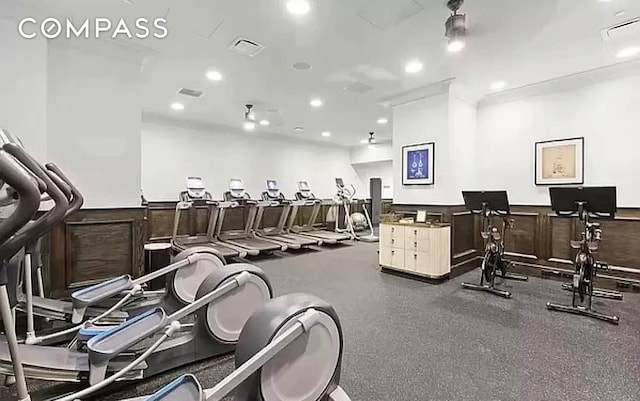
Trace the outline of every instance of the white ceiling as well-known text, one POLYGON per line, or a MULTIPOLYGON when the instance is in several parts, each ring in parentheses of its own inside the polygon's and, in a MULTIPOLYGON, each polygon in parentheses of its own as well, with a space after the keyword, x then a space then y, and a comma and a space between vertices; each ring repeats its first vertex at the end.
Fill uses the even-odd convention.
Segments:
MULTIPOLYGON (((380 117, 391 117, 389 110, 380 105, 379 100, 427 84, 455 77, 466 86, 472 96, 480 98, 488 94, 491 81, 504 80, 513 88, 620 62, 615 53, 630 42, 640 46, 640 37, 603 43, 600 29, 640 15, 640 0, 466 0, 461 10, 468 15, 469 35, 466 49, 460 54, 448 54, 445 49, 444 23, 449 14, 445 0, 310 0, 313 9, 307 16, 296 17, 287 13, 284 0, 133 0, 133 5, 117 0, 46 0, 46 5, 62 15, 80 18, 90 16, 135 18, 164 16, 168 19, 169 37, 163 40, 144 40, 137 43, 155 50, 157 54, 147 59, 144 66, 145 113, 153 117, 182 119, 236 130, 241 127, 245 102, 255 103, 258 119, 268 118, 273 124, 248 135, 281 134, 350 146, 356 145, 371 131, 376 131, 379 139, 390 139, 390 124, 382 127, 375 122, 380 117), (229 51, 227 47, 239 35, 263 44, 266 48, 253 59, 229 51), (424 62, 424 70, 417 75, 406 76, 403 65, 412 58, 424 62), (175 92, 182 87, 206 91, 201 99, 180 98, 175 92), (374 88, 365 94, 352 93, 343 89, 356 81, 374 88), (225 78, 219 83, 208 82, 204 74, 210 69, 218 70, 225 78), (291 64, 300 61, 312 64, 312 71, 293 71, 291 64), (309 99, 318 96, 325 103, 321 109, 309 108, 309 99), (183 112, 171 111, 168 105, 179 100, 187 106, 183 112), (321 137, 321 131, 332 131, 331 139, 321 137), (304 133, 293 131, 296 126, 305 127, 304 133), (626 10, 624 16, 615 16, 618 10, 626 10)), ((45 0, 28 0, 31 4, 45 5, 45 0)))

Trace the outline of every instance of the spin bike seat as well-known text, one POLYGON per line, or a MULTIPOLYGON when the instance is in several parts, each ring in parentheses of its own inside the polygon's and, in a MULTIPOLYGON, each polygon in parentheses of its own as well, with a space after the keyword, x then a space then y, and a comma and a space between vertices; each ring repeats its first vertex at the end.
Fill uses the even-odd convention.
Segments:
POLYGON ((587 223, 587 227, 590 228, 600 228, 600 223, 587 223))
POLYGON ((582 245, 582 242, 580 241, 571 240, 571 248, 576 249, 580 249, 582 245))

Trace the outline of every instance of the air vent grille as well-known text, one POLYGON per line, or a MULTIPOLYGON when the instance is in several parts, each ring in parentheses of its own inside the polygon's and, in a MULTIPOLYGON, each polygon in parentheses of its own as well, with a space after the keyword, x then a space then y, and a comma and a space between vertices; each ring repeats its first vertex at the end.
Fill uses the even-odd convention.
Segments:
POLYGON ((238 37, 229 45, 229 49, 233 51, 248 57, 253 57, 260 53, 264 49, 263 45, 255 41, 242 37, 238 37))
POLYGON ((181 88, 178 92, 178 94, 185 96, 196 98, 199 98, 204 95, 204 92, 196 90, 185 88, 181 88))
POLYGON ((640 34, 640 17, 638 17, 604 29, 601 32, 603 40, 607 41, 627 37, 635 36, 640 34))

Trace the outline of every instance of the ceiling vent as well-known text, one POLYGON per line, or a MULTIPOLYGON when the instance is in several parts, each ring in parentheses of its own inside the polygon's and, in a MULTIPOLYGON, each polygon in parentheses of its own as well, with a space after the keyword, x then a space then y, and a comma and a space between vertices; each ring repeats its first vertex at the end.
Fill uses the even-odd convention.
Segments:
POLYGON ((260 53, 264 48, 264 46, 255 41, 247 39, 242 37, 238 37, 229 45, 229 49, 233 51, 248 57, 253 57, 260 53))
POLYGON ((204 92, 196 90, 185 88, 181 88, 178 92, 178 94, 185 96, 196 98, 199 98, 204 95, 204 92))
POLYGON ((359 94, 364 94, 373 90, 375 88, 371 86, 359 81, 357 81, 350 84, 343 89, 346 91, 351 92, 359 94))
POLYGON ((600 32, 604 41, 614 40, 619 38, 632 37, 640 34, 640 17, 638 17, 604 29, 600 32))

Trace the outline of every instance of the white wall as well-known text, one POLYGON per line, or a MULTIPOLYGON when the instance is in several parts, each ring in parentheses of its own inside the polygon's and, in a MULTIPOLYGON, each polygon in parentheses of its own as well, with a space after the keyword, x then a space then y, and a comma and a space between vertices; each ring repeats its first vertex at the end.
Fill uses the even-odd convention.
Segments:
POLYGON ((479 146, 473 176, 478 188, 491 189, 508 189, 512 204, 549 204, 548 188, 534 186, 534 145, 536 141, 585 136, 585 185, 617 185, 619 206, 640 207, 640 182, 637 171, 640 164, 640 76, 632 76, 567 91, 563 91, 480 108, 478 112, 478 125, 477 142, 485 149, 491 149, 491 157, 482 156, 479 146))
MULTIPOLYGON (((393 199, 393 163, 390 159, 385 161, 372 162, 368 163, 354 164, 353 167, 359 179, 363 186, 363 191, 364 197, 369 198, 371 197, 369 182, 371 178, 381 178, 382 182, 382 198, 387 199, 393 199)), ((356 197, 363 197, 363 195, 359 194, 356 197)))
POLYGON ((77 185, 84 195, 86 207, 131 207, 140 205, 141 173, 141 106, 140 87, 141 79, 140 60, 102 55, 97 43, 95 51, 88 47, 81 50, 69 47, 63 43, 51 42, 49 46, 48 69, 48 119, 47 158, 57 163, 77 185))
POLYGON ((391 143, 382 143, 384 144, 368 145, 362 145, 351 148, 351 163, 355 164, 386 161, 393 161, 393 147, 391 143))
MULTIPOLYGON (((449 158, 450 162, 447 167, 453 171, 455 176, 455 184, 457 188, 452 195, 457 198, 456 203, 463 204, 463 199, 461 193, 462 190, 474 189, 477 185, 475 178, 475 173, 479 168, 478 164, 483 162, 476 159, 478 152, 478 139, 476 134, 477 126, 477 113, 476 104, 462 98, 452 92, 451 91, 449 99, 449 131, 450 151, 449 158)), ((440 156, 436 153, 436 159, 440 156)))
POLYGON ((449 92, 392 108, 393 110, 393 162, 394 202, 400 204, 450 204, 458 201, 456 181, 457 174, 449 166, 451 162, 451 148, 449 132, 449 92), (402 186, 402 146, 420 143, 435 142, 435 185, 429 186, 402 186))
POLYGON ((16 30, 17 21, 0 18, 0 48, 2 52, 2 60, 0 64, 0 128, 7 129, 15 135, 20 137, 33 156, 42 161, 46 155, 47 89, 47 42, 43 39, 26 40, 19 37, 16 30))
POLYGON ((230 133, 213 132, 209 129, 188 128, 184 126, 153 123, 144 123, 142 138, 142 184, 145 197, 149 200, 175 200, 181 191, 185 190, 187 175, 202 176, 208 189, 216 200, 227 190, 229 178, 242 178, 246 189, 255 198, 259 198, 265 187, 265 181, 272 178, 278 180, 282 192, 288 198, 292 198, 297 189, 297 181, 308 180, 316 197, 331 198, 335 193, 335 177, 342 177, 347 184, 354 183, 359 193, 364 193, 364 188, 351 166, 349 149, 273 138, 261 138, 260 134, 230 133))

